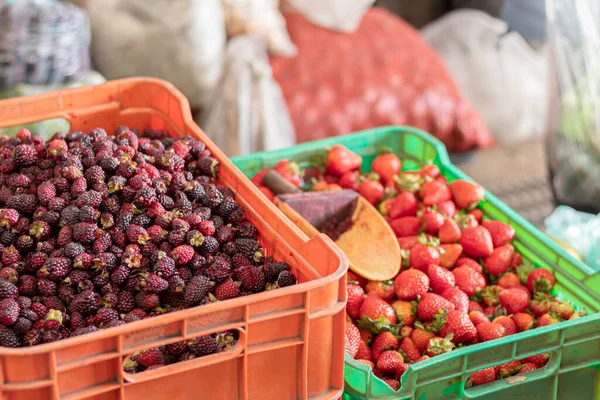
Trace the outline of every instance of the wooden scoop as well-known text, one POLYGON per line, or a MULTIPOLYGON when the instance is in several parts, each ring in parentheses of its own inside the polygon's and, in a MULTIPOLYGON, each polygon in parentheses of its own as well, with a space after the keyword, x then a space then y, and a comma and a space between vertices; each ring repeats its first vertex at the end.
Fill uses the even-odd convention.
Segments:
POLYGON ((329 234, 350 260, 350 269, 366 279, 379 281, 392 279, 398 273, 401 263, 400 247, 394 233, 385 220, 369 202, 352 190, 346 190, 318 192, 304 192, 294 186, 273 169, 263 176, 263 183, 277 195, 274 202, 285 215, 310 237, 321 231, 329 234), (339 234, 340 229, 349 225, 348 229, 339 234))

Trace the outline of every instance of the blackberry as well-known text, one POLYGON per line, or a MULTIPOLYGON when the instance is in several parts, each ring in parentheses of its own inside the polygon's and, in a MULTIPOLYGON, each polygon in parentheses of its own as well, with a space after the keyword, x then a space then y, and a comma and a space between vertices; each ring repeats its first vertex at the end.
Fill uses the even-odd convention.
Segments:
POLYGON ((21 309, 21 311, 24 311, 30 309, 32 302, 31 298, 21 295, 16 299, 21 309))
POLYGON ((89 280, 90 278, 90 274, 86 271, 76 270, 72 270, 69 275, 64 281, 66 283, 74 286, 78 286, 82 281, 89 280))
POLYGON ((95 319, 96 323, 99 327, 103 327, 107 325, 111 321, 119 319, 119 314, 116 310, 111 308, 104 307, 99 309, 96 315, 95 319))
POLYGON ((59 222, 60 218, 60 213, 51 210, 41 215, 40 220, 46 222, 50 225, 56 226, 59 222))
POLYGON ((0 299, 16 298, 17 297, 19 292, 17 287, 12 283, 2 278, 0 278, 0 299))
POLYGON ((99 298, 98 294, 90 290, 78 294, 72 301, 69 306, 69 313, 78 312, 85 316, 90 315, 94 313, 98 310, 99 306, 99 298))
POLYGON ((174 276, 177 276, 181 278, 184 282, 188 282, 194 275, 189 268, 185 267, 179 267, 177 270, 177 274, 174 276))
POLYGON ((258 235, 257 231, 253 224, 246 220, 236 226, 236 237, 241 238, 243 238, 256 239, 258 235))
POLYGON ((211 157, 204 157, 206 158, 199 159, 196 164, 197 172, 202 175, 207 176, 211 178, 215 178, 219 168, 219 164, 217 160, 211 157))
POLYGON ((117 158, 108 156, 103 156, 98 163, 99 166, 106 172, 111 173, 115 171, 118 167, 119 165, 119 161, 117 158))
POLYGON ((233 275, 235 280, 241 282, 240 288, 254 293, 264 290, 265 286, 265 281, 264 276, 262 270, 257 267, 249 266, 243 266, 245 267, 240 267, 234 270, 233 275))
POLYGON ((14 331, 8 327, 4 326, 0 326, 0 346, 5 347, 10 347, 15 348, 21 346, 21 342, 18 335, 14 331))
POLYGON ((284 262, 278 262, 274 260, 270 259, 265 262, 263 266, 263 271, 265 276, 265 280, 269 283, 274 283, 278 278, 281 272, 289 270, 289 265, 284 262))
POLYGON ((141 213, 134 216, 132 220, 132 224, 135 224, 141 226, 145 228, 148 228, 152 222, 151 218, 146 214, 145 213, 141 213))
POLYGON ((159 297, 156 293, 140 292, 135 297, 135 302, 138 307, 144 310, 150 310, 155 308, 160 305, 160 301, 159 297))
POLYGON ((165 349, 168 354, 172 356, 179 356, 184 353, 187 349, 187 345, 185 341, 176 342, 176 343, 165 345, 165 349))
POLYGON ((29 145, 22 144, 15 147, 13 155, 13 159, 16 166, 21 167, 25 167, 33 165, 38 161, 37 152, 34 147, 29 145))
POLYGON ((277 286, 280 287, 285 287, 293 285, 297 283, 297 279, 295 275, 288 270, 285 270, 280 273, 278 278, 277 281, 277 286))
POLYGON ((186 232, 181 230, 173 230, 168 234, 167 239, 170 245, 174 246, 178 246, 184 244, 185 242, 186 236, 186 232))
POLYGON ((190 201, 197 201, 205 197, 205 193, 204 189, 201 185, 194 181, 192 181, 185 187, 184 192, 187 196, 190 201))
POLYGON ((224 227, 224 221, 222 217, 218 215, 213 215, 210 220, 213 222, 215 229, 220 229, 223 225, 224 227))
POLYGON ((66 284, 61 284, 58 288, 57 292, 58 296, 64 303, 69 304, 72 300, 73 299, 75 294, 75 290, 70 286, 66 284))
POLYGON ((94 190, 89 190, 79 196, 76 201, 76 205, 79 207, 86 205, 93 207, 98 207, 102 202, 102 195, 98 192, 94 190))
POLYGON ((145 186, 138 190, 135 195, 135 201, 143 207, 147 207, 151 204, 157 201, 156 192, 153 187, 145 186))
POLYGON ((245 256, 250 260, 254 259, 255 253, 260 249, 260 245, 258 241, 254 239, 242 238, 237 238, 234 242, 239 253, 243 254, 245 256))
POLYGON ((4 246, 9 246, 16 242, 17 239, 19 235, 18 233, 11 230, 5 230, 0 236, 0 243, 4 246))
MULTIPOLYGON (((31 329, 23 335, 23 345, 26 346, 33 346, 42 343, 42 334, 40 330, 36 329, 31 329)), ((0 339, 0 345, 4 346, 4 345, 0 339)), ((19 347, 17 346, 5 346, 8 347, 19 347)))
POLYGON ((14 245, 12 245, 7 248, 6 248, 2 254, 1 259, 3 264, 6 265, 13 265, 21 260, 21 256, 20 253, 14 245))
POLYGON ((57 191, 56 188, 52 182, 44 182, 37 187, 37 193, 38 199, 40 203, 45 205, 50 203, 50 201, 56 198, 57 191))
POLYGON ((128 312, 124 319, 126 323, 137 321, 146 318, 146 313, 144 310, 140 309, 133 309, 132 311, 128 312))
POLYGON ((252 263, 244 254, 240 253, 235 253, 232 257, 232 262, 234 269, 244 266, 250 266, 253 264, 252 263))
POLYGON ((18 317, 16 322, 15 322, 13 326, 13 330, 18 334, 24 334, 28 331, 33 327, 33 323, 28 319, 23 317, 18 317))
POLYGON ((241 222, 245 220, 246 219, 246 215, 244 210, 240 207, 241 208, 237 208, 230 213, 227 219, 227 223, 230 224, 236 224, 241 222))
POLYGON ((12 208, 16 210, 22 214, 30 214, 34 212, 36 207, 36 197, 31 194, 14 194, 8 201, 6 205, 8 208, 12 208))
POLYGON ((155 293, 159 293, 167 290, 169 284, 166 280, 153 273, 149 273, 145 278, 140 281, 140 286, 147 292, 155 293))
POLYGON ((66 309, 64 303, 59 297, 55 296, 49 296, 51 297, 46 297, 44 300, 44 304, 49 311, 48 310, 47 316, 53 310, 62 312, 66 311, 66 309))
POLYGON ((34 241, 32 237, 28 235, 22 235, 18 237, 16 241, 15 246, 20 252, 28 252, 33 249, 34 243, 34 241))
POLYGON ((51 257, 46 260, 43 267, 38 271, 38 278, 40 273, 47 276, 52 280, 63 279, 69 274, 72 263, 70 259, 61 257, 51 257))
POLYGON ((85 252, 85 247, 79 243, 74 242, 70 242, 65 245, 64 250, 65 256, 71 258, 71 259, 85 252))
POLYGON ((221 185, 217 185, 217 189, 221 192, 224 198, 234 198, 235 194, 232 189, 226 186, 221 185))
POLYGON ((112 253, 104 252, 105 253, 100 253, 94 258, 93 263, 93 268, 97 270, 104 270, 111 271, 116 268, 118 264, 118 260, 116 256, 112 253))
POLYGON ((216 338, 212 335, 207 335, 189 340, 187 344, 189 348, 195 355, 199 357, 208 355, 213 354, 217 352, 219 348, 216 338))
POLYGON ((211 280, 216 282, 220 282, 226 279, 230 276, 231 272, 231 266, 229 262, 225 258, 221 256, 215 256, 212 260, 208 265, 205 271, 206 276, 211 280))
POLYGON ((224 253, 229 255, 231 256, 237 252, 237 248, 235 245, 235 243, 230 241, 231 242, 227 242, 221 245, 221 247, 224 253))
POLYGON ((110 277, 111 281, 117 284, 121 284, 125 282, 129 276, 130 274, 130 269, 128 266, 124 265, 120 265, 113 270, 110 277))
MULTIPOLYGON (((169 285, 168 290, 170 294, 181 294, 184 292, 186 284, 187 281, 183 279, 180 275, 174 275, 170 277, 168 281, 169 285)), ((190 278, 187 280, 191 279, 191 276, 187 278, 190 278)))
POLYGON ((165 255, 158 260, 154 265, 154 271, 160 276, 166 279, 170 278, 174 274, 175 270, 175 260, 165 255))
POLYGON ((83 253, 83 254, 76 256, 73 261, 73 268, 84 270, 86 270, 92 265, 93 257, 89 254, 87 253, 83 253))
POLYGON ((110 282, 109 275, 107 271, 105 270, 101 270, 101 271, 92 277, 92 281, 95 286, 100 287, 105 285, 110 282))
POLYGON ((75 205, 70 205, 66 207, 61 211, 60 222, 61 226, 68 226, 76 224, 79 220, 79 208, 75 205))
POLYGON ((74 179, 72 183, 71 184, 70 192, 73 197, 77 197, 81 195, 86 192, 88 186, 87 184, 87 180, 83 177, 79 177, 75 179, 74 179))
POLYGON ((85 244, 93 242, 102 232, 97 226, 96 224, 89 223, 85 222, 81 222, 74 225, 73 230, 73 236, 74 240, 85 244))
POLYGON ((78 312, 73 312, 70 316, 69 325, 70 327, 73 331, 86 326, 86 319, 78 312))
POLYGON ((20 310, 20 306, 14 298, 8 298, 0 301, 0 323, 7 326, 12 325, 16 322, 19 316, 20 310))
POLYGON ((81 335, 95 332, 99 330, 96 326, 90 325, 92 326, 89 326, 78 328, 72 331, 72 332, 70 336, 73 337, 81 335))
POLYGON ((203 256, 197 253, 195 253, 192 258, 188 264, 189 268, 197 274, 198 271, 206 266, 206 258, 203 256))
POLYGON ((87 180, 92 183, 100 183, 104 182, 105 178, 105 173, 101 166, 99 165, 93 165, 87 169, 84 175, 87 180))
POLYGON ((80 208, 78 217, 80 222, 86 222, 95 223, 99 216, 99 212, 97 210, 90 206, 85 205, 80 208))
POLYGON ((235 201, 232 197, 224 197, 223 200, 215 210, 216 213, 224 218, 227 218, 230 214, 234 210, 239 207, 242 208, 235 201))
POLYGON ((206 195, 203 200, 203 204, 213 210, 217 210, 217 209, 223 201, 223 196, 221 192, 213 185, 206 185, 205 190, 206 195))
POLYGON ((184 193, 180 191, 176 192, 175 192, 173 197, 174 199, 174 207, 181 210, 186 211, 192 211, 193 207, 191 202, 190 201, 184 193))
POLYGON ((112 243, 112 238, 110 234, 106 232, 105 232, 95 239, 92 246, 94 252, 97 253, 101 253, 105 252, 111 247, 112 243))
POLYGON ((187 283, 184 294, 184 300, 187 307, 195 306, 207 295, 212 286, 209 280, 204 276, 195 276, 187 283))
POLYGON ((175 206, 175 202, 172 197, 162 194, 164 195, 158 195, 157 198, 159 203, 167 210, 172 210, 175 206))
POLYGON ((121 313, 126 314, 132 311, 135 307, 135 298, 133 292, 124 291, 118 292, 118 301, 116 306, 116 310, 121 313))
POLYGON ((125 324, 125 322, 121 320, 117 319, 113 319, 115 320, 112 320, 105 325, 105 328, 110 328, 120 326, 125 324))

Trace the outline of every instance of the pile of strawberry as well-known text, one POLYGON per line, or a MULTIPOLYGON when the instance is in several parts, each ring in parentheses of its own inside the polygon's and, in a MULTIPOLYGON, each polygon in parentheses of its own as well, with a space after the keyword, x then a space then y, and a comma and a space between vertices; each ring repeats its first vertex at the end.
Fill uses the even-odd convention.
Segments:
MULTIPOLYGON (((462 180, 447 182, 436 165, 429 164, 416 171, 402 171, 402 161, 392 153, 383 154, 375 158, 371 166, 373 173, 361 174, 362 157, 337 144, 328 152, 324 166, 307 168, 303 171, 294 163, 284 159, 274 168, 293 184, 307 190, 337 190, 344 188, 356 190, 377 208, 389 223, 396 235, 402 251, 402 266, 397 276, 391 281, 368 281, 352 271, 348 272, 348 290, 346 338, 346 351, 359 362, 370 366, 375 374, 393 388, 398 390, 400 377, 410 365, 461 347, 491 340, 582 316, 584 311, 576 311, 571 304, 559 300, 550 293, 555 283, 553 274, 522 259, 511 244, 516 231, 506 223, 484 219, 482 211, 476 207, 484 200, 484 190, 476 184, 462 180)), ((548 361, 548 353, 474 372, 468 380, 467 386, 478 385, 540 368, 548 361)), ((252 179, 268 197, 274 196, 262 183, 264 169, 252 179)))

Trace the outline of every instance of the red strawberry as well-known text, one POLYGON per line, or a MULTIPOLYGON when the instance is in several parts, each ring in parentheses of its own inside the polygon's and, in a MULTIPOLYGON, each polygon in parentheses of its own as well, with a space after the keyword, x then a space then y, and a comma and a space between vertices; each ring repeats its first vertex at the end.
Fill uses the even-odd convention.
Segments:
MULTIPOLYGON (((411 336, 414 329, 410 326, 403 326, 400 330, 400 335, 402 338, 411 336)), ((416 315, 416 306, 415 308, 415 317, 416 315)))
POLYGON ((418 317, 425 321, 429 321, 434 319, 437 314, 444 310, 451 311, 449 310, 454 310, 455 307, 453 303, 447 300, 439 295, 432 293, 425 293, 422 297, 418 305, 418 317))
POLYGON ((293 185, 299 188, 301 181, 300 168, 296 162, 291 161, 284 159, 277 163, 274 169, 277 172, 285 179, 293 185))
POLYGON ((457 311, 467 314, 469 306, 469 298, 466 293, 465 293, 460 289, 455 287, 451 287, 442 292, 440 295, 454 304, 457 311))
POLYGON ((351 322, 346 322, 345 333, 345 350, 350 356, 354 358, 359 348, 359 343, 361 339, 360 337, 360 333, 357 327, 351 322))
POLYGON ((573 315, 575 311, 573 307, 570 303, 566 302, 558 301, 560 302, 556 302, 550 307, 550 311, 565 320, 567 320, 573 315))
POLYGON ((450 200, 448 201, 442 202, 435 205, 440 213, 445 216, 449 219, 453 218, 456 212, 456 208, 454 202, 450 200))
POLYGON ((518 375, 524 374, 538 369, 541 367, 537 364, 533 363, 524 363, 521 368, 517 373, 517 375, 518 375))
POLYGON ((401 237, 397 237, 400 248, 404 250, 409 250, 415 245, 419 243, 419 236, 414 235, 414 236, 401 237))
POLYGON ((376 321, 383 319, 384 322, 390 324, 396 324, 397 320, 394 310, 390 305, 375 294, 371 292, 364 300, 359 310, 359 318, 362 319, 369 318, 376 321))
POLYGON ((411 268, 415 268, 422 271, 426 271, 430 264, 439 265, 440 263, 440 253, 436 248, 419 243, 410 248, 410 260, 409 264, 411 268))
POLYGON ((379 357, 384 351, 389 350, 397 350, 399 346, 399 342, 395 335, 390 332, 382 332, 374 338, 371 348, 373 362, 377 362, 379 357))
POLYGON ((372 361, 365 359, 356 359, 357 362, 364 364, 370 367, 372 371, 373 369, 374 371, 375 365, 372 361))
POLYGON ((373 172, 379 175, 384 183, 393 180, 394 176, 398 174, 401 170, 402 162, 395 154, 391 153, 386 153, 376 157, 371 164, 371 168, 373 172))
POLYGON ((407 300, 409 301, 417 299, 418 296, 421 296, 428 292, 430 281, 428 277, 423 271, 415 269, 410 269, 402 272, 396 276, 394 283, 395 292, 397 297, 402 300, 407 300))
POLYGON ((490 306, 494 307, 500 304, 499 296, 500 292, 504 290, 504 289, 496 285, 489 285, 480 292, 482 304, 489 308, 490 306))
POLYGON ((391 379, 387 378, 382 380, 393 390, 396 391, 400 388, 400 383, 399 381, 395 379, 391 379))
POLYGON ((394 284, 390 281, 371 281, 366 284, 365 290, 367 294, 372 292, 376 294, 380 297, 387 302, 391 301, 394 296, 395 291, 394 288, 394 284))
POLYGON ((509 288, 519 286, 521 285, 518 275, 512 272, 508 272, 500 277, 497 283, 498 286, 505 288, 509 288))
POLYGON ((555 278, 551 272, 543 268, 539 268, 534 270, 530 273, 527 278, 527 287, 531 293, 538 292, 548 293, 553 287, 555 283, 555 278))
POLYGON ((427 270, 427 274, 429 278, 431 288, 435 293, 440 294, 446 290, 446 289, 454 287, 455 281, 454 275, 447 269, 438 265, 430 264, 427 270))
POLYGON ((459 241, 461 237, 461 231, 457 223, 453 219, 449 218, 450 219, 446 219, 442 226, 440 228, 438 234, 439 239, 441 244, 450 243, 455 243, 459 241))
POLYGON ((356 359, 361 359, 370 360, 371 358, 371 349, 364 340, 361 339, 359 342, 358 350, 355 356, 356 359))
POLYGON ((376 363, 376 366, 384 375, 393 376, 395 377, 400 366, 404 361, 402 355, 398 352, 394 350, 389 350, 382 352, 376 363))
POLYGON ((481 265, 476 261, 468 257, 460 257, 456 262, 456 267, 459 267, 464 265, 469 267, 476 271, 477 272, 482 273, 483 269, 481 265))
POLYGON ((479 224, 482 222, 483 216, 483 212, 479 209, 474 209, 467 212, 467 215, 471 215, 474 217, 478 224, 479 224))
POLYGON ((471 374, 467 380, 466 387, 472 387, 481 385, 495 381, 498 371, 498 366, 493 366, 495 367, 491 367, 477 371, 471 374))
POLYGON ((529 305, 529 297, 525 292, 518 288, 511 288, 507 289, 504 289, 499 295, 500 304, 505 308, 508 314, 513 314, 525 311, 529 305))
POLYGON ((454 343, 450 339, 449 337, 445 338, 439 337, 435 337, 431 339, 431 340, 427 349, 426 349, 428 357, 433 357, 439 355, 447 353, 453 350, 455 347, 454 343))
POLYGON ((479 339, 483 342, 491 340, 497 339, 504 336, 506 332, 504 326, 498 323, 490 322, 488 323, 484 323, 478 324, 476 328, 478 333, 479 339))
POLYGON ((518 333, 517 332, 517 330, 516 325, 512 318, 508 316, 498 316, 491 322, 494 322, 502 325, 505 329, 505 334, 506 336, 510 335, 518 333))
POLYGON ((484 276, 473 269, 467 266, 462 266, 452 270, 453 275, 454 273, 456 286, 465 292, 469 296, 473 296, 477 290, 483 289, 486 285, 486 281, 484 276))
POLYGON ((450 190, 445 183, 439 180, 432 180, 424 183, 421 187, 419 194, 423 202, 427 206, 432 206, 438 203, 447 201, 451 199, 451 195, 450 190))
POLYGON ((550 355, 549 353, 543 353, 528 357, 524 360, 528 363, 534 363, 540 366, 544 366, 548 362, 550 355))
POLYGON ((394 198, 389 210, 389 216, 394 219, 409 216, 415 216, 417 212, 417 200, 414 194, 410 192, 403 192, 394 198))
POLYGON ((507 363, 498 366, 498 379, 503 379, 510 376, 515 375, 522 367, 522 366, 521 362, 517 360, 514 360, 507 363))
POLYGON ((483 310, 482 306, 478 303, 470 300, 468 306, 468 310, 471 311, 483 311, 483 310))
POLYGON ((430 340, 434 338, 435 334, 426 330, 417 328, 412 331, 410 337, 417 347, 421 353, 425 352, 429 346, 430 340))
POLYGON ((561 321, 560 317, 552 313, 547 313, 543 315, 538 319, 537 327, 541 327, 561 322, 561 321))
POLYGON ((514 249, 512 245, 508 244, 495 248, 490 256, 484 259, 484 265, 490 274, 494 276, 498 276, 504 273, 511 267, 512 259, 514 253, 514 249))
POLYGON ((553 303, 553 299, 550 295, 540 293, 536 293, 531 301, 529 305, 529 309, 534 316, 539 317, 546 313, 550 311, 553 303))
POLYGON ((360 307, 363 301, 364 293, 363 289, 359 286, 354 284, 348 284, 347 287, 348 301, 347 299, 346 310, 347 314, 353 319, 358 319, 360 307))
POLYGON ((489 231, 491 235, 494 247, 499 247, 509 243, 512 241, 515 235, 515 231, 513 227, 501 221, 486 220, 481 223, 489 231))
POLYGON ((350 282, 356 282, 360 287, 364 288, 366 285, 368 281, 367 279, 361 276, 350 270, 347 273, 347 281, 350 282))
POLYGON ((397 379, 400 380, 401 377, 406 371, 410 366, 412 364, 406 363, 402 363, 398 371, 397 379))
POLYGON ((480 311, 470 311, 468 315, 470 319, 473 323, 476 326, 482 323, 489 323, 490 321, 486 314, 484 312, 480 311))
POLYGON ((326 171, 331 174, 340 176, 349 171, 357 170, 362 165, 362 157, 354 153, 342 145, 334 145, 327 154, 326 163, 326 171))
POLYGON ((473 340, 477 337, 477 329, 469 317, 469 316, 454 309, 447 314, 445 323, 440 332, 440 336, 445 337, 451 334, 453 334, 451 341, 456 344, 469 342, 473 340))
POLYGON ((459 243, 462 245, 465 253, 473 257, 487 257, 491 255, 493 251, 493 244, 491 236, 488 230, 482 226, 475 226, 473 227, 469 227, 463 230, 461 238, 459 243))
POLYGON ((340 187, 357 191, 359 190, 359 174, 355 171, 348 171, 342 175, 337 183, 340 187))
POLYGON ((444 219, 443 215, 438 212, 434 210, 429 209, 424 212, 422 216, 423 228, 426 233, 434 234, 438 232, 444 223, 444 219))
POLYGON ((400 344, 400 348, 404 353, 409 360, 414 361, 418 360, 421 356, 422 354, 421 353, 414 342, 413 342, 411 338, 405 337, 407 338, 402 339, 402 341, 400 344))
POLYGON ((523 264, 522 256, 518 253, 514 253, 512 262, 512 266, 515 267, 519 266, 523 264))
POLYGON ((485 195, 484 189, 480 186, 474 183, 462 180, 457 180, 452 182, 448 186, 454 201, 458 208, 463 209, 468 209, 475 206, 484 199, 485 195))
POLYGON ((428 176, 434 178, 436 178, 440 176, 440 171, 438 167, 434 164, 431 164, 424 166, 419 172, 420 175, 424 177, 428 176))
POLYGON ((421 219, 412 215, 407 217, 402 217, 394 219, 391 221, 390 225, 397 237, 402 237, 416 235, 421 231, 422 223, 421 219))
POLYGON ((404 325, 403 329, 404 328, 409 327, 413 325, 416 319, 416 305, 408 301, 397 300, 391 304, 397 316, 398 323, 404 325))
POLYGON ((463 251, 463 247, 459 244, 441 244, 440 247, 440 265, 445 268, 450 269, 454 268, 463 251))
POLYGON ((384 188, 380 182, 376 180, 364 180, 359 186, 358 193, 366 199, 370 203, 375 206, 379 202, 382 197, 384 193, 384 188))

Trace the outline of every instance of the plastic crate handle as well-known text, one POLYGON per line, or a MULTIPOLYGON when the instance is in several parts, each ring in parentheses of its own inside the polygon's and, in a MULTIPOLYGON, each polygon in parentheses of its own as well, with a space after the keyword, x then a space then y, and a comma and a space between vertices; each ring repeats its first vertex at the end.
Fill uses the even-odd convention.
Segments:
MULTIPOLYGON (((247 343, 247 336, 246 331, 242 328, 235 328, 239 334, 238 342, 229 350, 222 352, 200 357, 187 361, 180 362, 168 365, 154 370, 131 374, 123 371, 124 380, 131 383, 136 383, 153 380, 159 378, 204 367, 210 365, 224 362, 235 358, 242 354, 246 347, 247 343)), ((185 340, 192 339, 196 337, 204 336, 207 333, 200 333, 185 340)), ((158 346, 150 344, 149 346, 139 351, 143 351, 158 346)), ((124 360, 124 362, 130 359, 131 355, 124 360)))

